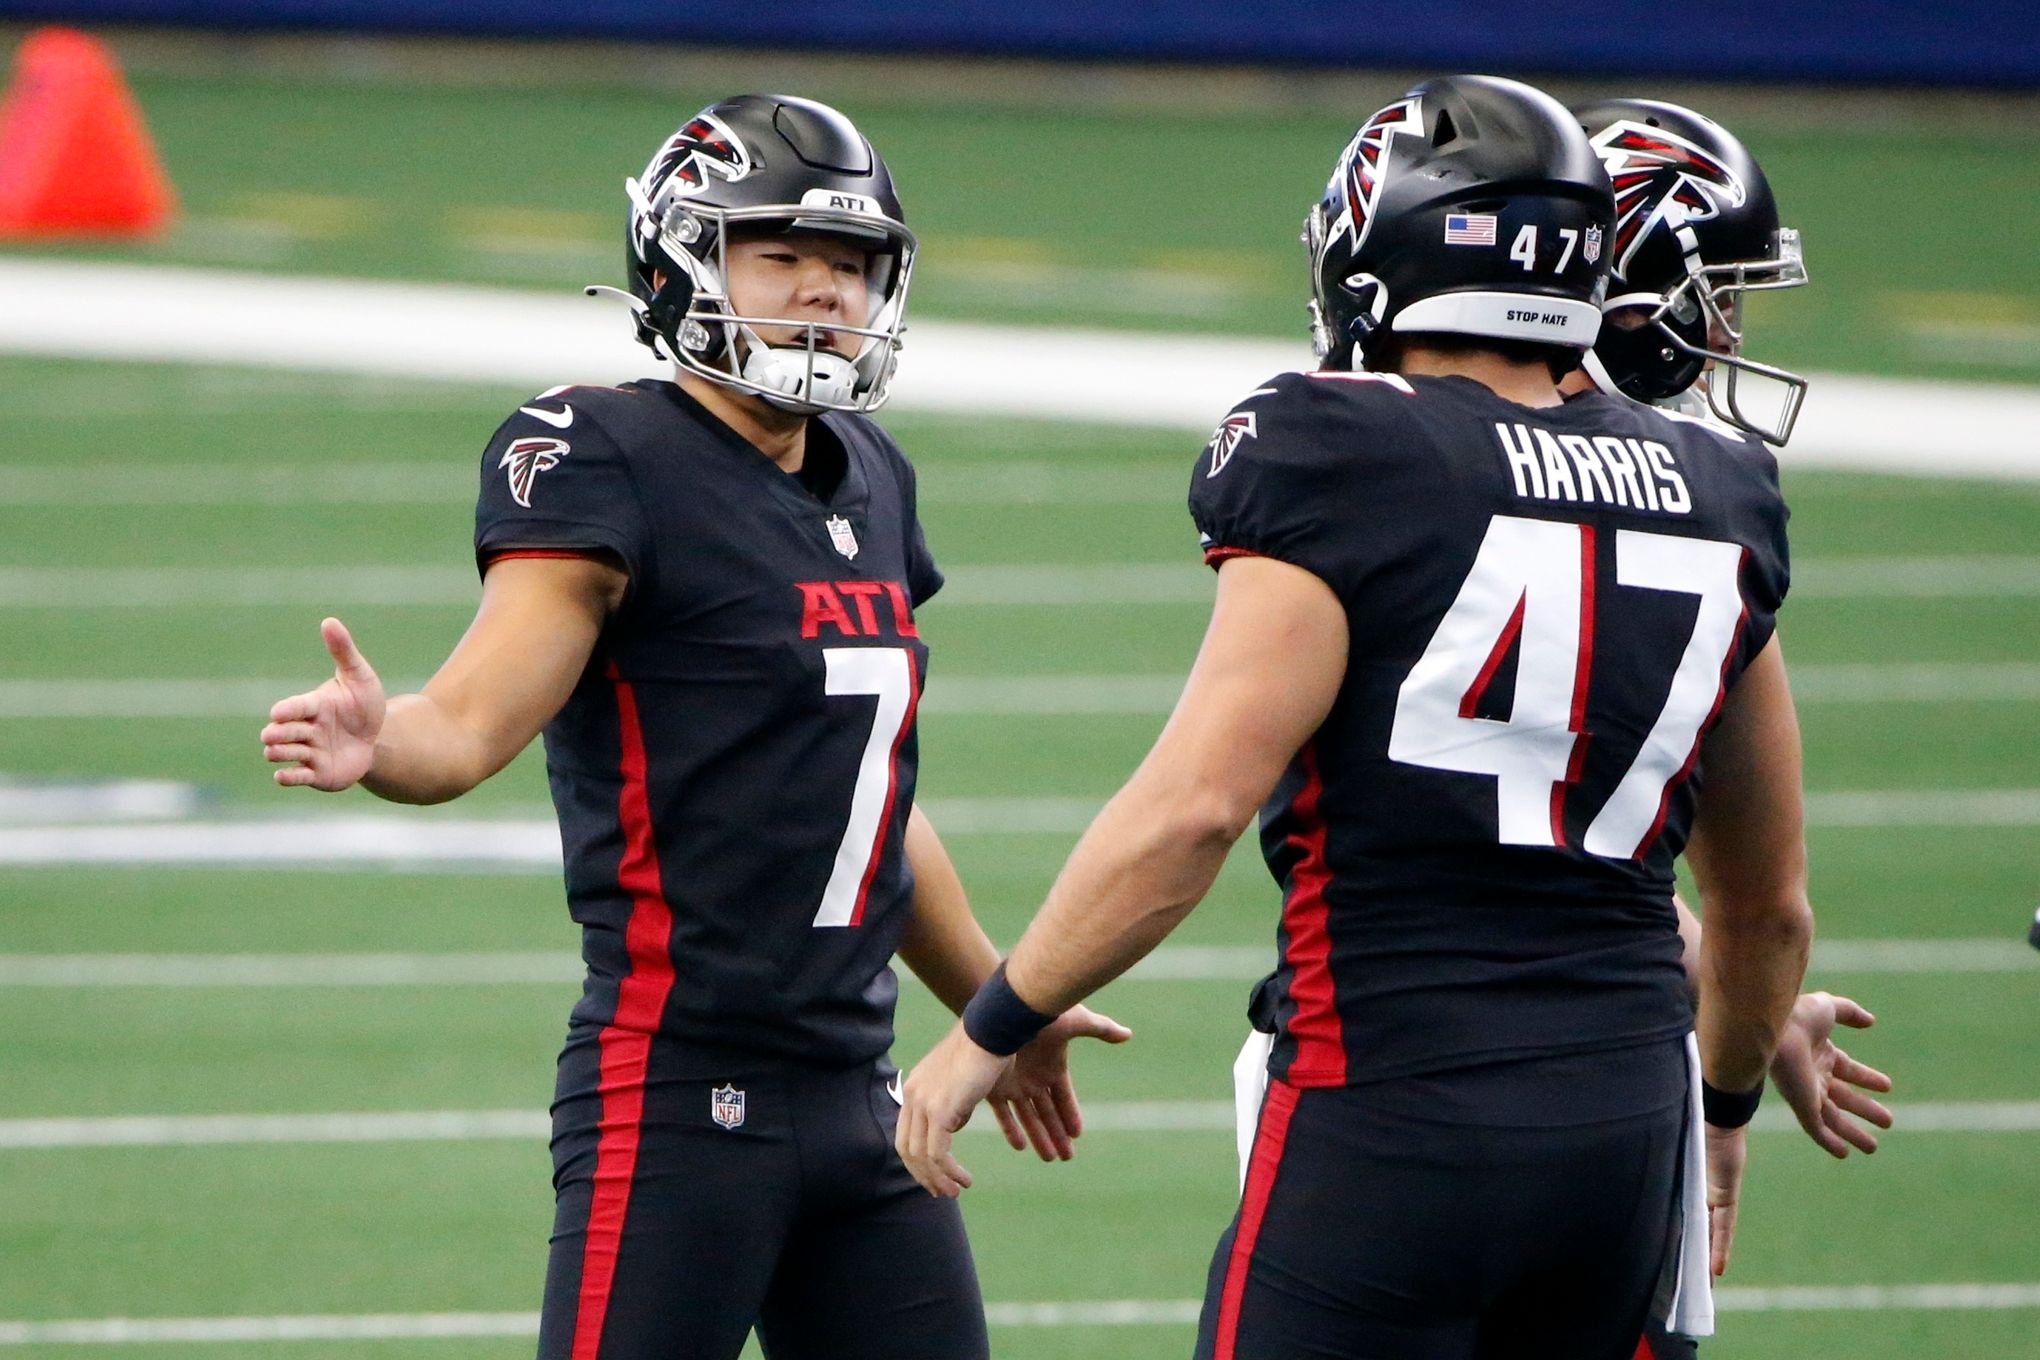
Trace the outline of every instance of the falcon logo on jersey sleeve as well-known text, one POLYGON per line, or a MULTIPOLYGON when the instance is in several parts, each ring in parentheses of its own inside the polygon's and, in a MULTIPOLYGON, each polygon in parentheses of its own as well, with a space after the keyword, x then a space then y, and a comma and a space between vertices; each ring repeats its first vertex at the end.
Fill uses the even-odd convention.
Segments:
POLYGON ((531 508, 531 495, 537 475, 556 466, 570 451, 570 446, 566 441, 542 437, 529 437, 516 440, 506 449, 498 465, 506 471, 511 495, 519 507, 531 508))
POLYGON ((1227 465, 1238 448, 1245 440, 1257 437, 1257 421, 1254 412, 1237 412, 1227 417, 1217 428, 1207 446, 1211 465, 1206 475, 1207 479, 1218 475, 1227 465))
POLYGON ((1593 139, 1614 187, 1616 208, 1613 272, 1624 278, 1638 246, 1659 222, 1673 232, 1689 221, 1703 221, 1716 217, 1723 207, 1741 207, 1747 199, 1747 187, 1728 166, 1699 147, 1660 128, 1625 120, 1610 125, 1593 139))

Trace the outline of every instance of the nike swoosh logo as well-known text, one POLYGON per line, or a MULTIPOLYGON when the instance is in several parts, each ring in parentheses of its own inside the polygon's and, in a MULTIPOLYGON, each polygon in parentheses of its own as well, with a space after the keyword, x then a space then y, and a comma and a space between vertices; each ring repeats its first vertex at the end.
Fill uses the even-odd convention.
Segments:
POLYGON ((571 406, 565 406, 559 413, 531 406, 521 406, 519 411, 556 428, 564 430, 572 424, 573 414, 571 406))
POLYGON ((901 1087, 902 1074, 896 1072, 887 1084, 886 1089, 887 1093, 897 1105, 903 1106, 903 1097, 901 1087))

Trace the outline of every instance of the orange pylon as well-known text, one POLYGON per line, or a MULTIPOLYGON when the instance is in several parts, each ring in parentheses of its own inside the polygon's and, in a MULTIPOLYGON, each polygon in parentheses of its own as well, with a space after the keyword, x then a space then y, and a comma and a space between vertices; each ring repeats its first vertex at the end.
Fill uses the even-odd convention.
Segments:
POLYGON ((31 33, 19 52, 12 81, 0 103, 0 237, 139 236, 159 231, 175 213, 175 196, 135 102, 110 51, 97 39, 76 30, 49 26, 31 33))

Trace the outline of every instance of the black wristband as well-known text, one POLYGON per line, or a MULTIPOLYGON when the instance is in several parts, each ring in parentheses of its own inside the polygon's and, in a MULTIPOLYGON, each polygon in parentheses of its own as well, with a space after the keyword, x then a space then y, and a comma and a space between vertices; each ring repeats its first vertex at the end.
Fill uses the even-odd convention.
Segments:
POLYGON ((1018 996, 1006 979, 1006 966, 1003 960, 969 1002, 961 1017, 966 1035, 980 1047, 997 1056, 1010 1056, 1028 1043, 1056 1017, 1035 1011, 1018 996))
POLYGON ((1758 1109, 1764 1089, 1763 1082, 1748 1092, 1726 1092, 1715 1087, 1703 1078, 1701 1085, 1703 1116, 1706 1123, 1718 1128, 1731 1129, 1743 1127, 1749 1123, 1758 1109))

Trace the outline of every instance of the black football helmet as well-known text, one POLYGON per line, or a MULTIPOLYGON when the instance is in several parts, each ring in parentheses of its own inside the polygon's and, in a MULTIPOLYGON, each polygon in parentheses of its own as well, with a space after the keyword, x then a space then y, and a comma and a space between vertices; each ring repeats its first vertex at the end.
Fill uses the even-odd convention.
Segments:
POLYGON ((1586 366, 1598 383, 1643 402, 1674 403, 1692 391, 1717 419, 1779 445, 1788 441, 1808 384, 1804 377, 1742 357, 1743 293, 1795 287, 1807 282, 1798 232, 1780 227, 1778 208, 1763 171, 1741 142, 1720 125, 1692 110, 1670 103, 1627 98, 1595 101, 1574 110, 1610 175, 1617 207, 1610 290, 1603 309, 1647 309, 1642 325, 1605 324, 1586 366), (1757 402, 1740 384, 1750 373, 1779 385, 1768 410, 1754 414, 1744 407, 1757 402))
POLYGON ((870 411, 885 401, 904 327, 905 303, 917 246, 884 161, 845 115, 819 102, 778 95, 750 94, 721 100, 695 115, 661 146, 640 177, 624 182, 630 204, 625 258, 638 340, 693 373, 804 415, 823 410, 870 411), (863 244, 871 256, 866 283, 873 306, 862 326, 738 315, 728 298, 727 248, 732 230, 821 231, 863 244), (847 358, 818 341, 824 331, 861 337, 855 356, 847 358), (805 334, 804 343, 771 345, 760 338, 759 326, 786 327, 805 334))
POLYGON ((1427 332, 1509 339, 1582 350, 1594 343, 1608 274, 1603 244, 1613 231, 1614 211, 1606 175, 1575 119, 1555 99, 1531 86, 1500 78, 1466 75, 1427 80, 1365 122, 1340 156, 1322 199, 1307 215, 1303 239, 1312 269, 1312 345, 1323 367, 1364 367, 1378 358, 1390 334, 1427 332))

